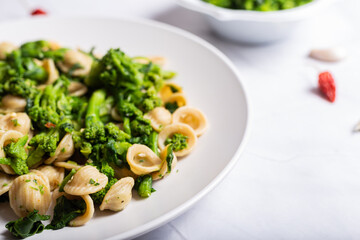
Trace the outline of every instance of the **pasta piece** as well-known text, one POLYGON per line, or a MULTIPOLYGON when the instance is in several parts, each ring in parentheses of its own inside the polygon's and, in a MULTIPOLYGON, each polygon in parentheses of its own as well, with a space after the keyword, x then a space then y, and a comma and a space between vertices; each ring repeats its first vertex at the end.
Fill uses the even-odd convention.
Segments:
POLYGON ((202 135, 206 130, 208 125, 207 120, 205 116, 201 111, 197 109, 192 107, 185 106, 179 108, 174 112, 172 117, 173 121, 173 123, 183 123, 189 125, 195 132, 197 136, 198 137, 202 135))
POLYGON ((175 123, 165 127, 159 134, 158 141, 158 145, 161 151, 165 148, 165 143, 166 139, 171 137, 175 134, 178 133, 187 136, 187 144, 188 144, 187 148, 177 151, 174 152, 177 157, 185 156, 191 152, 195 146, 197 142, 197 138, 195 133, 193 129, 189 126, 185 124, 181 123, 175 123))
POLYGON ((119 114, 116 108, 117 107, 114 107, 112 108, 110 114, 111 112, 111 116, 114 120, 118 121, 121 121, 122 119, 122 118, 119 114))
MULTIPOLYGON (((6 157, 4 149, 4 145, 5 146, 11 141, 15 139, 19 139, 19 138, 23 137, 23 134, 20 132, 13 130, 9 130, 2 133, 0 137, 0 158, 4 158, 6 157)), ((15 174, 15 173, 11 167, 7 165, 1 164, 0 165, 0 166, 3 170, 5 173, 10 174, 15 174)))
POLYGON ((40 171, 48 178, 50 186, 50 190, 52 191, 60 185, 64 178, 64 168, 60 168, 51 166, 41 166, 37 169, 40 171))
POLYGON ((165 102, 166 102, 168 98, 174 94, 175 93, 182 93, 182 88, 178 85, 174 83, 165 83, 162 88, 161 88, 159 93, 160 97, 164 103, 165 102))
POLYGON ((107 176, 99 172, 99 170, 92 166, 88 165, 88 166, 83 167, 78 170, 70 181, 65 185, 64 190, 67 193, 71 195, 80 196, 94 193, 99 191, 105 187, 108 182, 108 180, 107 176))
POLYGON ((50 164, 54 162, 58 162, 65 161, 70 158, 73 154, 75 150, 74 148, 74 144, 73 139, 71 133, 67 133, 62 139, 56 149, 54 155, 45 160, 45 164, 50 164))
POLYGON ((106 209, 108 209, 114 211, 120 211, 124 209, 129 203, 132 197, 132 189, 134 185, 134 179, 130 177, 126 177, 119 180, 112 186, 106 194, 101 205, 100 206, 100 210, 102 211, 106 209))
POLYGON ((88 75, 91 69, 92 62, 92 58, 89 56, 79 51, 75 50, 69 50, 65 53, 63 61, 58 63, 59 68, 64 72, 68 73, 73 67, 77 64, 80 68, 75 69, 71 74, 73 76, 84 76, 88 75))
POLYGON ((43 67, 45 69, 48 74, 48 78, 44 85, 48 85, 54 83, 56 79, 60 78, 59 77, 59 73, 56 67, 53 59, 47 58, 43 60, 42 68, 43 67))
POLYGON ((95 209, 94 208, 94 204, 92 198, 88 195, 82 195, 83 200, 85 201, 86 207, 85 213, 82 215, 77 217, 69 222, 69 226, 75 227, 84 225, 85 224, 93 217, 95 209))
POLYGON ((7 42, 1 42, 0 45, 0 60, 2 60, 6 59, 6 55, 17 49, 17 45, 16 47, 14 44, 7 42))
POLYGON ((57 167, 59 167, 64 168, 69 170, 73 169, 77 170, 81 168, 82 167, 84 166, 79 165, 75 162, 69 161, 65 162, 56 162, 53 164, 57 167))
POLYGON ((72 81, 68 87, 68 90, 70 94, 70 96, 75 96, 77 97, 82 96, 86 94, 88 90, 87 86, 79 82, 76 82, 72 81))
POLYGON ((29 172, 31 173, 17 177, 14 181, 9 191, 9 195, 10 205, 13 210, 17 216, 21 217, 25 217, 28 213, 33 211, 35 209, 39 211, 39 214, 46 214, 51 202, 51 197, 50 190, 48 185, 41 176, 34 172, 29 172))
POLYGON ((162 161, 151 149, 144 145, 138 144, 134 144, 128 149, 127 156, 127 161, 129 165, 132 172, 138 175, 143 175, 148 174, 155 171, 159 171, 162 163, 162 161))
POLYGON ((6 174, 4 174, 0 172, 0 196, 5 193, 8 192, 13 182, 14 178, 13 176, 10 176, 6 174))
POLYGON ((144 115, 145 120, 146 119, 148 119, 151 121, 151 125, 153 128, 155 130, 159 132, 165 126, 171 123, 172 119, 171 113, 166 109, 163 107, 157 107, 152 110, 144 115))
POLYGON ((152 57, 137 57, 133 58, 135 62, 143 64, 149 64, 151 62, 160 66, 164 66, 166 62, 166 59, 163 57, 158 56, 154 56, 152 57))
POLYGON ((48 188, 50 189, 50 183, 48 177, 42 172, 38 170, 34 169, 29 172, 31 173, 35 173, 38 177, 42 178, 42 179, 45 183, 48 188))
MULTIPOLYGON (((168 175, 169 174, 168 169, 168 165, 166 160, 167 154, 168 156, 169 145, 167 145, 166 148, 163 149, 160 154, 160 157, 163 161, 163 163, 160 170, 157 172, 153 172, 151 175, 153 180, 157 180, 162 178, 168 175)), ((177 164, 177 158, 175 154, 173 153, 171 153, 173 156, 171 167, 171 170, 172 172, 175 168, 177 164)))
POLYGON ((9 95, 6 95, 2 98, 1 103, 2 106, 0 111, 4 113, 17 112, 24 112, 25 110, 26 105, 26 101, 24 98, 7 94, 9 95))
POLYGON ((166 105, 166 103, 176 103, 178 107, 181 107, 186 105, 187 103, 187 101, 184 95, 182 94, 184 93, 175 93, 173 94, 164 101, 164 105, 166 105))
POLYGON ((58 42, 54 41, 48 41, 49 46, 50 50, 57 50, 61 48, 61 46, 58 42))
POLYGON ((127 177, 131 177, 135 179, 139 176, 137 175, 130 170, 126 167, 124 167, 120 168, 116 166, 112 167, 114 168, 115 176, 118 180, 119 179, 127 177))
POLYGON ((31 120, 30 119, 26 113, 17 113, 13 112, 2 116, 0 116, 0 129, 5 131, 10 130, 14 130, 19 132, 25 135, 29 133, 31 124, 31 120))

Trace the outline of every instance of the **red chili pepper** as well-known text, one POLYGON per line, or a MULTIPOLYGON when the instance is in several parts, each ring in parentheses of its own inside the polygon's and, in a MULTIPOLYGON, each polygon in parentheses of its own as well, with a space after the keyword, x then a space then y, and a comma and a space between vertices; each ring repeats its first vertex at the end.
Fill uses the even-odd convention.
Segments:
POLYGON ((40 9, 36 9, 32 11, 31 14, 31 15, 35 16, 33 15, 47 15, 47 12, 43 11, 45 10, 40 9))
POLYGON ((55 128, 56 126, 56 125, 50 122, 47 122, 45 125, 46 128, 55 128))
POLYGON ((329 72, 323 72, 319 74, 319 78, 318 83, 319 83, 319 87, 322 93, 327 97, 330 102, 334 102, 335 101, 336 93, 336 89, 335 82, 332 76, 329 72))

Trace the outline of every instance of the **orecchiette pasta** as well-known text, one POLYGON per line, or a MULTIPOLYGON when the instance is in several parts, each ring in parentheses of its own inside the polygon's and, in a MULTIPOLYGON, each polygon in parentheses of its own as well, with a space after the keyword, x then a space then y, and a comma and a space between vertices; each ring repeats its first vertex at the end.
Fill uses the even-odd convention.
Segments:
POLYGON ((134 185, 134 179, 130 177, 126 177, 119 180, 112 186, 106 194, 101 205, 100 206, 100 210, 103 211, 103 210, 108 209, 114 211, 120 211, 122 210, 127 206, 130 201, 132 197, 132 189, 134 185))
POLYGON ((73 50, 69 50, 65 53, 63 61, 58 63, 58 65, 63 72, 68 72, 73 68, 75 64, 78 64, 80 68, 75 69, 77 70, 72 71, 72 76, 84 76, 90 73, 92 62, 92 58, 89 56, 79 51, 73 50))
POLYGON ((167 158, 168 154, 172 154, 173 156, 171 167, 171 171, 173 171, 175 169, 177 162, 177 158, 175 154, 173 153, 169 153, 169 145, 168 145, 161 151, 160 156, 160 157, 163 161, 161 168, 158 172, 153 172, 151 175, 153 180, 157 180, 162 178, 168 175, 169 174, 168 169, 168 165, 166 160, 166 156, 167 158))
POLYGON ((98 169, 92 166, 87 166, 83 167, 78 170, 70 181, 65 185, 64 190, 67 193, 71 195, 80 196, 94 193, 99 191, 105 187, 108 182, 108 179, 104 174, 100 173, 98 169))
POLYGON ((31 125, 31 121, 27 114, 25 113, 18 113, 12 112, 14 113, 9 113, 0 117, 0 129, 5 131, 10 130, 14 130, 20 132, 24 135, 28 134, 30 130, 31 125))
POLYGON ((83 215, 79 216, 74 219, 70 221, 69 225, 73 227, 81 226, 87 223, 93 216, 95 210, 94 208, 94 204, 92 198, 88 195, 82 195, 83 200, 85 201, 86 207, 85 213, 83 215))
POLYGON ((41 166, 37 169, 40 171, 48 178, 50 186, 50 190, 52 191, 56 188, 59 187, 60 183, 63 181, 64 177, 64 168, 55 167, 51 166, 41 166))
POLYGON ((144 145, 138 144, 134 144, 128 149, 127 156, 127 161, 130 167, 131 171, 138 175, 143 175, 148 174, 155 171, 159 171, 162 163, 162 161, 151 149, 144 145))
POLYGON ((113 107, 111 110, 111 116, 114 120, 119 121, 123 120, 122 119, 117 110, 116 107, 113 107))
POLYGON ((145 119, 149 119, 151 122, 151 126, 157 131, 161 131, 162 128, 167 125, 171 123, 172 119, 171 113, 165 108, 163 107, 157 107, 152 110, 144 115, 144 116, 145 119))
MULTIPOLYGON (((11 141, 15 139, 15 140, 20 138, 24 135, 20 132, 13 130, 9 130, 1 133, 0 134, 0 158, 5 158, 6 156, 4 149, 4 145, 5 146, 11 141)), ((11 167, 7 165, 1 164, 0 165, 0 166, 3 170, 5 173, 10 174, 15 174, 15 173, 11 167)))
POLYGON ((54 164, 57 168, 58 167, 64 168, 69 170, 73 169, 77 170, 81 168, 82 167, 83 167, 82 165, 78 165, 76 162, 68 161, 66 162, 54 162, 54 164))
POLYGON ((51 84, 56 81, 55 80, 59 78, 59 73, 57 69, 56 68, 54 61, 51 59, 44 59, 43 61, 43 65, 42 65, 47 72, 48 74, 48 78, 44 85, 47 85, 51 84))
POLYGON ((131 177, 135 179, 139 176, 137 175, 131 171, 131 170, 126 167, 119 168, 119 167, 114 166, 114 173, 116 178, 119 179, 127 177, 131 177))
POLYGON ((146 57, 140 57, 134 58, 135 61, 139 63, 145 64, 149 64, 151 62, 160 66, 164 66, 166 62, 166 59, 164 57, 154 56, 155 57, 150 57, 144 58, 146 57))
POLYGON ((164 104, 169 103, 176 103, 178 107, 181 107, 186 105, 187 103, 187 101, 183 93, 177 93, 179 92, 175 93, 168 97, 164 102, 164 104))
POLYGON ((199 110, 195 108, 187 106, 186 106, 178 108, 172 115, 173 123, 183 123, 189 125, 195 132, 198 138, 200 136, 206 131, 207 127, 207 120, 204 114, 199 110))
POLYGON ((0 196, 5 193, 9 190, 13 182, 14 179, 15 178, 6 174, 4 174, 0 172, 0 196))
POLYGON ((6 56, 7 54, 12 52, 12 51, 17 49, 17 46, 13 45, 12 43, 6 42, 1 42, 0 45, 0 60, 2 60, 6 59, 6 56))
POLYGON ((175 93, 182 93, 182 88, 178 85, 174 83, 166 83, 161 89, 159 93, 160 96, 163 102, 166 102, 170 96, 171 96, 175 93))
POLYGON ((70 94, 70 96, 77 96, 77 97, 85 95, 88 90, 88 88, 83 84, 79 82, 71 82, 68 88, 68 90, 70 94))
POLYGON ((75 150, 74 148, 74 144, 72 136, 70 133, 67 133, 62 139, 56 149, 54 155, 49 158, 45 160, 45 164, 50 164, 54 162, 59 162, 64 161, 71 157, 73 154, 75 150))
POLYGON ((1 107, 0 111, 4 113, 17 112, 23 112, 25 109, 26 104, 26 100, 24 98, 12 95, 6 95, 2 98, 1 103, 1 107))
POLYGON ((171 137, 175 134, 178 133, 183 135, 187 137, 187 144, 188 144, 187 148, 177 151, 175 151, 175 155, 178 157, 184 156, 188 154, 192 151, 195 146, 197 142, 197 138, 195 133, 193 129, 188 125, 181 123, 177 123, 166 126, 159 134, 158 143, 159 148, 162 150, 165 148, 165 143, 166 139, 171 137))
POLYGON ((9 191, 9 195, 10 205, 14 212, 20 217, 25 217, 28 213, 33 211, 34 209, 38 210, 40 214, 46 214, 51 202, 51 196, 49 186, 44 180, 45 179, 34 172, 31 172, 27 174, 17 177, 14 181, 9 191))

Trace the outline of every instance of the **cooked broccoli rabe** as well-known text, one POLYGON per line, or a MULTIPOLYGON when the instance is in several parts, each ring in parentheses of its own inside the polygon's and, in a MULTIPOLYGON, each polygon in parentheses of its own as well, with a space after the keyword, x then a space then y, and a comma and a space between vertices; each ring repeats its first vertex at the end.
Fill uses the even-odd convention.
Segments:
POLYGON ((110 179, 105 187, 101 190, 93 194, 91 194, 91 198, 93 199, 94 203, 100 205, 102 202, 106 194, 109 190, 118 180, 115 178, 111 178, 113 179, 110 179))
POLYGON ((9 222, 6 224, 6 228, 10 231, 13 236, 17 238, 26 238, 31 236, 35 234, 41 233, 44 229, 44 226, 41 221, 49 220, 51 216, 47 215, 40 215, 37 210, 33 210, 35 211, 29 213, 26 217, 20 218, 14 221, 9 222))
POLYGON ((288 9, 296 7, 312 2, 312 0, 202 0, 204 1, 217 6, 225 8, 236 9, 254 10, 259 11, 274 11, 288 9))
POLYGON ((57 230, 66 227, 69 223, 72 220, 78 216, 84 214, 86 207, 84 200, 80 199, 76 199, 70 200, 65 197, 66 196, 62 196, 56 199, 56 204, 54 210, 54 215, 52 220, 50 224, 46 226, 45 230, 46 229, 48 229, 57 230))
POLYGON ((27 100, 26 112, 39 129, 43 130, 47 129, 49 125, 55 125, 60 122, 62 117, 71 115, 71 98, 67 94, 67 88, 69 84, 69 79, 62 77, 55 81, 53 85, 48 85, 43 91, 31 98, 27 100))
POLYGON ((71 133, 73 130, 73 124, 69 118, 65 118, 56 125, 48 125, 48 130, 40 133, 36 135, 30 140, 29 145, 33 147, 32 151, 31 151, 27 160, 27 163, 30 167, 35 165, 42 160, 43 156, 46 154, 52 157, 55 152, 59 142, 66 133, 71 133))
POLYGON ((5 146, 4 149, 6 156, 6 158, 0 158, 0 163, 3 164, 8 165, 13 169, 16 174, 21 175, 25 174, 29 172, 28 166, 26 161, 28 156, 25 149, 25 145, 28 139, 28 135, 26 135, 21 138, 16 141, 18 142, 12 142, 5 146))
POLYGON ((152 188, 152 177, 149 175, 143 175, 145 176, 141 176, 136 179, 134 187, 137 191, 140 197, 145 198, 149 197, 153 191, 154 193, 155 191, 156 190, 152 188))
POLYGON ((169 138, 168 137, 165 141, 165 145, 172 144, 172 150, 175 151, 179 151, 183 149, 187 148, 188 144, 187 141, 188 137, 182 134, 177 133, 175 134, 169 138))

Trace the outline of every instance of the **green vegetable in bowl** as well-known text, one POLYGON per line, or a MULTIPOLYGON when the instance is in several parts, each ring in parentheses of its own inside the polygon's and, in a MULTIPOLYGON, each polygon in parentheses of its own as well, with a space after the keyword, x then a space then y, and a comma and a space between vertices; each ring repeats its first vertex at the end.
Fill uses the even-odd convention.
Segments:
POLYGON ((313 1, 311 0, 202 0, 204 1, 217 6, 220 7, 232 9, 254 10, 257 11, 275 11, 289 9, 303 5, 313 1))

